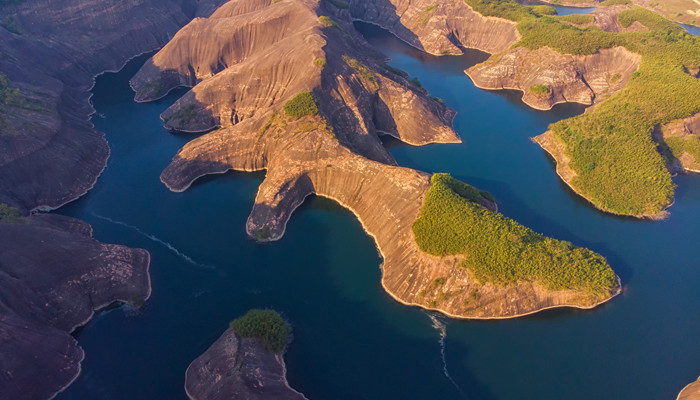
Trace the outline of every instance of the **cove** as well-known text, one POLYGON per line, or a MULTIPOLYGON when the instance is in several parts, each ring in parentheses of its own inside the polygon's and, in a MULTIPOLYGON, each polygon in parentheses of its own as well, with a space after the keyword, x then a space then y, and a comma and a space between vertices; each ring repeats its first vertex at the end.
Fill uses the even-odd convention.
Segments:
POLYGON ((380 287, 380 259, 372 241, 349 212, 327 200, 310 198, 292 218, 281 241, 261 246, 246 238, 244 227, 261 175, 234 173, 202 179, 185 193, 170 193, 157 178, 176 150, 194 136, 166 133, 158 116, 183 92, 173 94, 156 103, 135 104, 127 82, 146 58, 135 59, 122 72, 99 76, 92 100, 98 112, 92 122, 107 135, 112 152, 108 167, 91 193, 59 211, 91 222, 97 239, 150 250, 153 295, 142 310, 116 309, 100 314, 75 335, 86 353, 82 374, 58 399, 184 399, 184 369, 224 331, 229 321, 252 307, 274 307, 293 323, 294 339, 286 357, 290 384, 311 399, 558 399, 674 398, 682 386, 696 378, 700 370, 700 344, 694 339, 700 327, 700 273, 697 269, 700 207, 700 180, 694 176, 678 176, 677 205, 671 208, 671 218, 661 222, 644 222, 602 215, 572 193, 555 175, 552 161, 529 138, 545 131, 549 123, 584 111, 580 106, 559 106, 550 112, 537 112, 522 104, 516 92, 487 92, 474 88, 462 70, 486 57, 474 50, 461 57, 432 57, 416 51, 375 27, 360 25, 370 41, 392 58, 390 65, 407 71, 459 113, 454 124, 464 144, 411 147, 387 140, 399 164, 431 172, 445 172, 494 194, 502 213, 542 233, 589 247, 607 257, 624 283, 624 293, 605 306, 589 311, 555 310, 516 320, 493 322, 459 321, 438 317, 437 325, 424 311, 395 303, 380 287), (446 377, 439 343, 442 323, 445 328, 446 377))

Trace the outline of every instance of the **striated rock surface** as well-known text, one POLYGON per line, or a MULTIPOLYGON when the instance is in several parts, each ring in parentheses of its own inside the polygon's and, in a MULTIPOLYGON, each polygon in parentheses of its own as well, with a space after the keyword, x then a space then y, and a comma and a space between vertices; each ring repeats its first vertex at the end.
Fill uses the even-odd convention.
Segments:
MULTIPOLYGON (((162 114, 166 126, 175 131, 202 132, 211 131, 182 147, 160 178, 173 191, 184 191, 199 177, 233 170, 246 171, 266 170, 266 177, 259 189, 245 228, 250 236, 260 241, 279 240, 293 211, 311 194, 332 198, 352 211, 375 241, 384 258, 382 282, 387 291, 399 301, 437 310, 453 316, 476 318, 508 318, 558 306, 592 307, 620 292, 618 288, 604 297, 573 290, 549 291, 530 281, 504 287, 478 283, 460 263, 461 257, 435 257, 422 252, 417 246, 411 226, 419 216, 430 183, 429 174, 397 166, 378 138, 378 133, 388 133, 407 143, 418 145, 460 141, 450 125, 455 113, 367 53, 368 45, 352 26, 349 14, 326 3, 309 0, 284 0, 277 2, 262 0, 228 2, 208 18, 191 22, 130 80, 138 101, 154 100, 177 85, 194 85, 193 89, 162 114), (306 90, 316 98, 317 110, 299 118, 288 115, 282 107, 306 90), (476 302, 469 296, 477 288, 482 296, 476 302), (434 285, 436 278, 444 282, 439 288, 434 285)), ((496 204, 483 197, 478 202, 495 212, 496 204)))
POLYGON ((87 117, 93 112, 88 99, 94 76, 105 71, 117 70, 129 59, 139 54, 159 48, 194 16, 210 13, 218 4, 216 0, 178 2, 166 0, 95 1, 41 0, 22 2, 7 2, 0 7, 0 13, 5 19, 0 31, 0 72, 7 76, 11 88, 18 89, 24 101, 0 105, 3 117, 0 121, 0 201, 16 207, 26 214, 29 210, 56 208, 84 194, 94 183, 106 164, 109 148, 102 134, 94 130, 87 117))
POLYGON ((388 0, 368 1, 352 0, 350 4, 351 17, 379 25, 414 47, 435 55, 462 54, 461 47, 473 48, 492 53, 504 51, 521 38, 517 31, 515 22, 493 17, 486 17, 476 12, 462 0, 454 0, 437 2, 430 0, 388 0))
POLYGON ((84 325, 97 310, 119 301, 141 303, 150 296, 150 282, 148 273, 149 255, 145 250, 100 243, 93 239, 91 225, 75 219, 56 215, 36 215, 13 222, 0 222, 0 242, 4 248, 0 255, 0 354, 0 397, 10 399, 38 399, 49 398, 67 386, 78 376, 84 353, 70 333, 77 327, 84 325))
POLYGON ((224 333, 212 346, 190 364, 186 372, 185 389, 188 396, 191 400, 227 400, 231 399, 250 400, 263 400, 267 399, 284 400, 306 400, 304 396, 290 387, 286 380, 286 369, 282 355, 271 352, 263 346, 260 339, 254 338, 240 338, 233 329, 229 328, 224 333))
POLYGON ((700 399, 700 377, 698 380, 686 386, 679 394, 677 400, 696 400, 700 399))
POLYGON ((469 68, 466 72, 477 87, 490 90, 515 89, 523 91, 523 102, 536 109, 548 110, 558 103, 571 102, 589 105, 602 101, 624 87, 641 62, 641 56, 631 52, 622 47, 603 49, 592 55, 578 56, 561 54, 547 47, 531 50, 520 46, 504 53, 494 55, 485 62, 469 68))

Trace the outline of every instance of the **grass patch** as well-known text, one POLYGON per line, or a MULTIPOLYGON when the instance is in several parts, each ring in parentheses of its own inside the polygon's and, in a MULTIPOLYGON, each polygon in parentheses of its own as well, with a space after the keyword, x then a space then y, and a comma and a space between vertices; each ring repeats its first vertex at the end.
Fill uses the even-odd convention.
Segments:
POLYGON ((260 339, 264 347, 271 352, 279 354, 283 351, 289 340, 290 334, 290 328, 278 312, 271 310, 252 309, 243 316, 236 319, 230 323, 230 327, 242 338, 255 338, 260 339))
POLYGON ((355 59, 345 55, 343 55, 343 59, 346 64, 351 67, 369 89, 375 91, 379 89, 379 82, 373 71, 369 69, 366 65, 359 61, 355 59))
POLYGON ((298 119, 305 116, 314 116, 318 114, 318 108, 315 96, 310 91, 302 91, 293 98, 284 104, 283 108, 286 114, 294 119, 298 119))
POLYGON ((0 21, 0 25, 10 32, 19 35, 23 34, 22 30, 15 19, 14 16, 8 15, 1 19, 0 21))
POLYGON ((540 84, 536 84, 534 85, 533 85, 529 88, 529 92, 536 96, 540 98, 548 97, 551 93, 551 88, 547 85, 540 84))
POLYGON ((314 64, 322 69, 325 68, 326 64, 326 62, 325 58, 318 58, 314 60, 314 64))
MULTIPOLYGON (((579 55, 593 54, 600 49, 621 46, 643 56, 640 68, 623 89, 601 103, 591 112, 552 124, 550 128, 557 139, 565 143, 571 167, 578 174, 571 182, 580 193, 603 210, 625 215, 650 215, 660 212, 672 202, 674 189, 670 174, 651 137, 654 127, 700 112, 700 81, 687 74, 685 70, 700 68, 700 39, 689 34, 681 26, 645 9, 638 7, 620 13, 620 22, 629 26, 636 20, 648 27, 651 31, 621 33, 605 32, 595 27, 580 28, 562 22, 561 17, 540 16, 511 0, 464 0, 479 12, 519 21, 517 27, 522 36, 521 41, 514 45, 534 49, 548 46, 561 53, 579 55)), ((685 146, 672 151, 677 158, 685 146)))
POLYGON ((400 69, 391 66, 387 64, 383 64, 382 67, 387 70, 395 74, 403 77, 407 79, 409 78, 409 74, 406 72, 400 69))
POLYGON ((478 190, 456 180, 447 174, 435 174, 431 179, 431 187, 428 191, 420 216, 413 225, 416 240, 421 250, 427 253, 439 256, 456 255, 460 254, 465 256, 462 266, 470 270, 480 282, 504 285, 524 281, 534 281, 549 289, 575 289, 598 295, 607 295, 617 284, 615 274, 603 257, 587 249, 574 246, 570 243, 545 237, 500 214, 492 212, 475 202, 478 190))
POLYGON ((577 25, 585 25, 594 23, 594 17, 589 14, 572 14, 559 17, 558 20, 570 23, 577 25))

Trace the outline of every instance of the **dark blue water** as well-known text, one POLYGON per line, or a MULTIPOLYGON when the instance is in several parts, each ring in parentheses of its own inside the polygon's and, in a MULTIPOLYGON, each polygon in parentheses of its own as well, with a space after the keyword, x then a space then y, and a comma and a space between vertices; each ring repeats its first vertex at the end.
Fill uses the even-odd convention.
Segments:
POLYGON ((570 192, 555 175, 552 161, 529 138, 545 131, 549 123, 583 111, 579 106, 560 106, 550 112, 537 112, 523 105, 516 93, 478 91, 461 70, 485 57, 476 51, 461 57, 432 57, 421 54, 377 30, 364 27, 372 42, 392 57, 391 65, 407 71, 459 113, 454 124, 465 143, 412 148, 390 140, 391 151, 401 165, 428 171, 444 171, 494 194, 504 214, 548 235, 590 247, 606 256, 624 281, 624 293, 604 306, 591 311, 555 310, 520 319, 495 322, 458 321, 442 318, 447 335, 444 341, 447 370, 454 383, 444 373, 439 330, 424 311, 395 303, 380 287, 380 260, 374 245, 351 214, 330 201, 311 198, 293 216, 282 241, 261 245, 246 239, 244 225, 262 175, 232 173, 203 180, 184 193, 170 193, 157 178, 176 150, 194 136, 174 136, 163 129, 157 115, 179 96, 175 93, 156 103, 134 104, 127 82, 144 58, 131 62, 124 71, 99 77, 95 90, 96 127, 106 133, 113 151, 109 166, 92 192, 60 211, 90 221, 99 240, 147 248, 152 255, 153 296, 139 312, 117 309, 98 315, 76 335, 87 354, 81 377, 58 399, 184 399, 184 369, 221 334, 230 320, 252 307, 272 307, 282 312, 293 324, 294 340, 286 354, 290 384, 313 400, 402 399, 581 399, 671 399, 700 373, 700 245, 700 176, 681 176, 671 218, 661 222, 643 222, 601 214, 570 192), (168 243, 193 262, 133 229, 101 218, 97 215, 127 224, 168 243))

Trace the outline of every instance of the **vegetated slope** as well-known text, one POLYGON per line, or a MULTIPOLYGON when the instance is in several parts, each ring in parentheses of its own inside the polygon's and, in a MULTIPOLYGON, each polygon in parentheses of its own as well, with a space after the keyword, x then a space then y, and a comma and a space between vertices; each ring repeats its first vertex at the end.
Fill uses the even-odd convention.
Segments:
MULTIPOLYGON (((619 293, 618 284, 597 292, 572 287, 548 289, 536 280, 525 276, 503 285, 477 281, 469 270, 462 267, 461 256, 437 257, 420 251, 412 229, 431 186, 429 174, 397 166, 377 136, 386 132, 409 144, 419 145, 460 140, 450 126, 454 113, 398 72, 384 66, 382 57, 353 28, 349 11, 326 1, 286 0, 279 1, 241 0, 224 5, 209 18, 195 21, 181 30, 131 81, 138 101, 154 100, 177 85, 194 85, 193 89, 162 114, 165 125, 171 130, 183 132, 208 132, 182 147, 160 178, 173 191, 184 191, 199 177, 232 169, 245 171, 266 170, 266 177, 259 189, 245 228, 250 236, 262 242, 281 238, 291 214, 311 193, 334 199, 357 215, 367 232, 373 236, 384 258, 382 282, 389 293, 401 302, 437 309, 451 315, 476 318, 508 318, 555 306, 591 307, 619 293), (472 297, 475 289, 481 294, 476 302, 472 297)), ((495 213, 495 202, 482 193, 476 201, 495 213)))
POLYGON ((148 274, 149 256, 145 250, 100 243, 93 239, 91 225, 75 219, 56 215, 36 215, 23 218, 17 210, 0 205, 0 240, 3 248, 0 252, 0 355, 0 368, 3 372, 0 378, 0 397, 8 399, 48 399, 72 382, 79 373, 84 353, 70 333, 90 320, 94 312, 117 301, 141 304, 149 297, 151 288, 148 274))
POLYGON ((286 369, 283 358, 283 351, 289 339, 289 326, 278 313, 272 310, 250 310, 247 314, 232 321, 231 326, 212 346, 190 364, 187 370, 185 380, 185 391, 191 400, 226 400, 230 399, 253 400, 306 400, 304 396, 290 387, 286 380, 286 369), (270 347, 269 338, 274 338, 274 348, 270 347))
MULTIPOLYGON (((700 82, 693 73, 700 67, 700 41, 677 25, 643 8, 627 6, 601 6, 598 14, 615 20, 615 24, 599 22, 601 26, 616 32, 606 32, 595 25, 584 28, 575 26, 560 17, 535 15, 527 8, 509 0, 467 0, 478 12, 516 20, 522 38, 512 49, 495 55, 484 63, 471 68, 468 72, 478 85, 483 81, 509 80, 504 71, 524 63, 526 71, 534 71, 522 80, 521 90, 528 91, 527 85, 552 83, 552 71, 561 72, 556 66, 545 67, 550 60, 560 56, 576 60, 599 58, 595 73, 589 76, 584 61, 582 69, 572 68, 570 76, 582 76, 591 89, 594 102, 600 96, 603 100, 585 114, 553 124, 545 135, 537 138, 538 142, 557 159, 559 175, 577 192, 604 211, 629 216, 659 218, 673 201, 674 186, 665 164, 673 160, 664 159, 651 135, 658 126, 691 116, 700 111, 700 82), (629 32, 621 32, 614 26, 629 27, 642 24, 646 31, 639 29, 629 32), (641 56, 638 70, 632 74, 636 61, 631 52, 641 56)), ((697 136, 689 135, 681 142, 676 140, 665 154, 678 160, 686 153, 693 155, 699 144, 697 136)), ((567 97, 556 92, 558 85, 554 84, 545 95, 554 100, 567 97)), ((527 93, 523 99, 537 98, 537 93, 527 93)))

